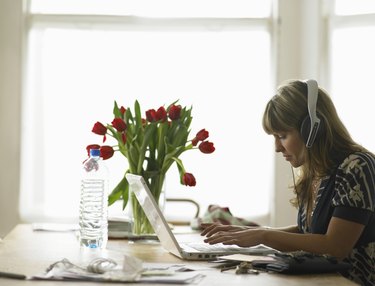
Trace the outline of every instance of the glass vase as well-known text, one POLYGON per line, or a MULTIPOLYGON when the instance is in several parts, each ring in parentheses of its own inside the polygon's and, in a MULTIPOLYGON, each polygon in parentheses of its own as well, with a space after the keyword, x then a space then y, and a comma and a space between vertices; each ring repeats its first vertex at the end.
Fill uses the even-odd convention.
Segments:
MULTIPOLYGON (((132 232, 131 237, 136 239, 140 239, 144 238, 148 239, 153 237, 156 238, 154 230, 138 201, 130 185, 129 192, 129 215, 132 228, 132 232)), ((154 198, 163 213, 165 203, 165 176, 155 176, 146 182, 154 198)))

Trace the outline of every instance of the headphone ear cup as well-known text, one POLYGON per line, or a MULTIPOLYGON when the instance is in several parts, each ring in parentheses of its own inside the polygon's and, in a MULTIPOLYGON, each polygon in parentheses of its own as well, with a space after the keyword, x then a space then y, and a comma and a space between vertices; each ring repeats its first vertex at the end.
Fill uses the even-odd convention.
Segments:
POLYGON ((301 124, 300 131, 301 136, 305 144, 307 144, 308 139, 311 127, 310 117, 308 116, 306 116, 303 120, 301 124))
MULTIPOLYGON (((307 143, 310 132, 311 126, 311 121, 309 116, 306 116, 303 120, 300 127, 300 133, 303 140, 306 145, 307 143)), ((320 125, 316 135, 315 142, 325 131, 325 124, 324 120, 320 120, 320 125)))

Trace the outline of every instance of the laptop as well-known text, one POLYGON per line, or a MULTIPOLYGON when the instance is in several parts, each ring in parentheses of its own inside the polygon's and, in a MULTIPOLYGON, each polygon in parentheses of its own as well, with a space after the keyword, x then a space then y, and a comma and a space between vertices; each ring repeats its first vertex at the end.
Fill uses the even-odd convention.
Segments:
POLYGON ((132 192, 134 193, 150 222, 163 248, 179 258, 187 260, 213 260, 221 256, 233 254, 265 255, 277 252, 277 251, 264 245, 260 245, 252 247, 241 247, 234 245, 226 245, 220 244, 210 245, 203 242, 204 241, 198 242, 185 243, 178 242, 175 236, 171 230, 164 216, 151 193, 147 184, 142 176, 130 174, 125 174, 132 192))

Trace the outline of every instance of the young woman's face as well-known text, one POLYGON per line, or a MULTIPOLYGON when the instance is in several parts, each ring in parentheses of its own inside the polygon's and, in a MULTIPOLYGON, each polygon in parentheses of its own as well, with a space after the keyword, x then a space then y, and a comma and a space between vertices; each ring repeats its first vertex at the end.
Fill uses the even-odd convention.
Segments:
POLYGON ((304 152, 305 144, 300 136, 299 132, 294 129, 290 131, 277 133, 273 134, 275 141, 275 151, 282 153, 286 161, 289 161, 293 167, 297 167, 301 166, 304 162, 304 152))

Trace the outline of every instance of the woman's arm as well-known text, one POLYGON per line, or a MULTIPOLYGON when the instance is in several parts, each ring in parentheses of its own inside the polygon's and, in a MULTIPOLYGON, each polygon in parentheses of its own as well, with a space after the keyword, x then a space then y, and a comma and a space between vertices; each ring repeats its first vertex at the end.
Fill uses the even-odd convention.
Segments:
POLYGON ((285 232, 294 233, 300 233, 300 231, 297 225, 290 225, 292 226, 280 227, 276 228, 272 227, 273 228, 267 228, 269 229, 281 231, 285 232))
POLYGON ((220 243, 227 244, 234 244, 245 247, 254 246, 260 244, 264 244, 268 246, 284 252, 301 250, 313 253, 322 254, 328 254, 340 258, 346 257, 353 247, 359 238, 364 228, 364 225, 339 218, 333 217, 331 220, 326 234, 304 234, 293 232, 293 228, 285 228, 289 231, 274 229, 256 228, 233 231, 226 231, 221 225, 208 227, 201 234, 207 236, 205 242, 212 244, 220 243))
POLYGON ((226 225, 218 223, 204 223, 200 225, 202 226, 203 230, 200 234, 204 236, 210 233, 210 235, 214 233, 219 231, 234 232, 243 230, 258 229, 276 230, 294 233, 299 233, 299 231, 298 226, 294 225, 290 226, 277 228, 273 228, 266 226, 258 227, 248 226, 230 225, 226 225))

